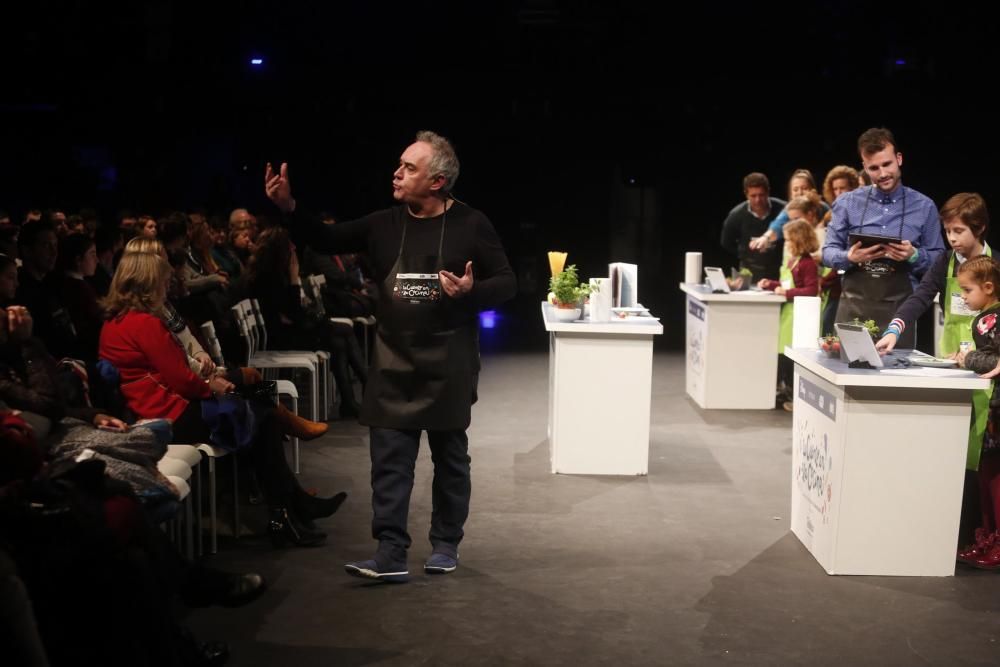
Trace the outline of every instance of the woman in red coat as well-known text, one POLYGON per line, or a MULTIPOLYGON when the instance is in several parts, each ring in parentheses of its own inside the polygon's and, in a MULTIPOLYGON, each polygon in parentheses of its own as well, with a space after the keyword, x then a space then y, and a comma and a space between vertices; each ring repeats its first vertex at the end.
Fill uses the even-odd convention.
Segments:
MULTIPOLYGON (((212 433, 204 417, 218 412, 219 398, 236 387, 225 376, 215 375, 206 381, 191 371, 183 348, 158 315, 162 311, 171 272, 169 263, 159 255, 148 253, 128 253, 122 257, 103 305, 107 318, 100 335, 99 357, 116 368, 120 376, 120 391, 128 407, 139 418, 165 418, 173 421, 174 441, 180 443, 210 442, 212 433)), ((276 545, 288 541, 301 546, 320 544, 326 536, 311 525, 311 519, 332 515, 347 495, 341 493, 329 499, 314 498, 301 489, 284 456, 282 427, 275 417, 273 406, 263 401, 252 401, 254 421, 249 449, 258 480, 270 509, 269 533, 276 545)), ((233 428, 238 432, 241 426, 251 428, 249 420, 233 428)))

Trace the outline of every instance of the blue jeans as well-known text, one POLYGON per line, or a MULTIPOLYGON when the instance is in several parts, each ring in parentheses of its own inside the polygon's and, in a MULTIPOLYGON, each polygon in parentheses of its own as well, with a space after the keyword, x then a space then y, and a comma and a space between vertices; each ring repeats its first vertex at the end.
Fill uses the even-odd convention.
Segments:
MULTIPOLYGON (((370 437, 372 501, 373 511, 372 534, 379 542, 379 551, 397 562, 405 561, 406 553, 412 542, 407 530, 408 512, 421 431, 371 428, 370 437)), ((457 547, 464 535, 463 526, 468 516, 471 493, 471 473, 467 434, 462 430, 450 431, 428 431, 428 439, 434 466, 432 493, 433 505, 429 537, 434 549, 457 557, 457 547)))

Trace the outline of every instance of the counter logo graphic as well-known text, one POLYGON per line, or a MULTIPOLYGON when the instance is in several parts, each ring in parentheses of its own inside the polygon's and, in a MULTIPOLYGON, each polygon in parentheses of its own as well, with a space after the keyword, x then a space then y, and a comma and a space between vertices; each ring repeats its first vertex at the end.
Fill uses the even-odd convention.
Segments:
MULTIPOLYGON (((819 434, 807 419, 803 418, 798 421, 798 431, 795 443, 798 465, 795 471, 796 481, 800 492, 820 515, 823 523, 828 523, 829 519, 828 513, 832 499, 832 488, 831 475, 833 463, 826 433, 819 434)), ((812 527, 810 522, 807 527, 812 527)))
POLYGON ((694 300, 689 297, 688 302, 688 312, 692 315, 699 320, 704 321, 705 319, 705 311, 704 307, 695 302, 694 300))
POLYGON ((688 357, 691 371, 701 375, 703 368, 703 343, 702 332, 699 330, 688 336, 688 357))

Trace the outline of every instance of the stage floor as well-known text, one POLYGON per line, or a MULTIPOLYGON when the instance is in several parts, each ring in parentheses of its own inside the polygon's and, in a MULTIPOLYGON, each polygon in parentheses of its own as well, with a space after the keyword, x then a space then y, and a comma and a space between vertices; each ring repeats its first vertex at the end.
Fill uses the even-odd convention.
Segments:
MULTIPOLYGON (((428 552, 431 468, 429 449, 422 447, 410 515, 412 582, 405 585, 371 585, 343 574, 342 563, 372 555, 367 429, 335 422, 321 440, 302 444, 302 483, 326 495, 346 489, 351 497, 334 517, 318 522, 330 537, 320 548, 273 550, 264 537, 222 538, 219 554, 209 561, 229 569, 261 571, 270 581, 270 590, 247 608, 195 610, 184 619, 200 639, 222 639, 231 645, 233 666, 545 664, 549 665, 844 664, 997 664, 1000 575, 959 567, 955 578, 830 577, 789 531, 791 415, 783 411, 701 411, 684 393, 684 363, 680 354, 658 354, 654 360, 650 457, 648 477, 555 476, 550 473, 546 428, 548 357, 538 353, 485 356, 470 436, 473 476, 472 510, 457 572, 447 576, 425 577, 420 567, 428 552)), ((245 507, 248 529, 260 529, 264 515, 245 507)), ((885 516, 885 522, 909 522, 918 530, 917 517, 885 516)))

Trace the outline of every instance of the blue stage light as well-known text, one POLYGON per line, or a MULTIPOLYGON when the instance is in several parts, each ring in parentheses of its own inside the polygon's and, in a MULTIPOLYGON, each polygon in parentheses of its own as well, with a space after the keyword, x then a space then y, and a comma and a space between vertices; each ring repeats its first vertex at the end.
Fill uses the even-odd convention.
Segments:
POLYGON ((480 324, 481 328, 486 329, 491 329, 495 328, 497 316, 495 311, 491 310, 488 311, 484 311, 479 314, 480 324))
POLYGON ((253 58, 250 60, 250 64, 254 66, 261 66, 264 62, 262 58, 253 58))

